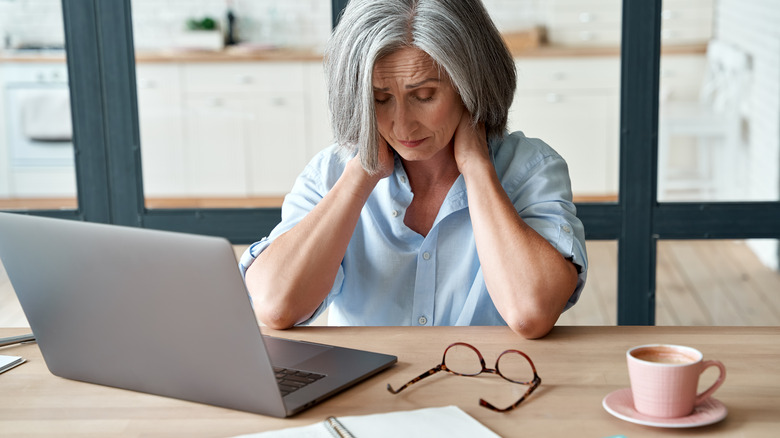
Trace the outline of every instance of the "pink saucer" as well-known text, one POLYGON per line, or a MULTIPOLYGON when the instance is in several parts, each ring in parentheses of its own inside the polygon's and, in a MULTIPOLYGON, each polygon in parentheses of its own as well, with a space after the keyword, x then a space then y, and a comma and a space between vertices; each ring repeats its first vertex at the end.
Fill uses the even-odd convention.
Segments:
POLYGON ((686 428, 703 426, 715 423, 725 418, 727 414, 727 408, 719 401, 711 397, 701 404, 695 407, 694 412, 686 417, 674 418, 660 418, 643 415, 635 410, 630 387, 611 392, 603 399, 602 404, 607 412, 623 420, 647 426, 670 428, 686 428))

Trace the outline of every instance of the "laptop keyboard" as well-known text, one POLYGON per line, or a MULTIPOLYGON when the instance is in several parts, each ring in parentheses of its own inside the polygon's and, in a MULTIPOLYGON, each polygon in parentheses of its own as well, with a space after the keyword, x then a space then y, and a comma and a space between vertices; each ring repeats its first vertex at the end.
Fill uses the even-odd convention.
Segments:
POLYGON ((315 373, 292 369, 278 367, 274 367, 274 370, 277 382, 283 397, 326 376, 324 375, 315 373))

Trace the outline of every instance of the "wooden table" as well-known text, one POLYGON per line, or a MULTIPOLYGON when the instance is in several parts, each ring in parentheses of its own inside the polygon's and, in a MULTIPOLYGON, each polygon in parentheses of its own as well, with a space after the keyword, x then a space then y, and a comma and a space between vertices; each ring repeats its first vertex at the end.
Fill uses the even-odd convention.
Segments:
MULTIPOLYGON (((0 348, 0 354, 24 356, 28 362, 0 376, 0 436, 229 436, 315 423, 329 416, 359 415, 451 405, 456 405, 501 436, 580 437, 605 437, 622 434, 627 437, 715 435, 719 436, 776 437, 780 426, 780 327, 578 327, 557 327, 543 340, 524 340, 503 327, 443 327, 365 328, 309 327, 280 332, 265 330, 268 334, 396 354, 400 360, 396 366, 291 419, 274 418, 63 379, 49 374, 36 343, 0 348), (722 360, 728 369, 726 382, 714 395, 728 407, 728 417, 718 424, 692 429, 661 429, 633 424, 613 417, 602 408, 601 401, 610 392, 629 386, 624 353, 630 346, 647 343, 680 343, 700 349, 705 357, 722 360), (459 340, 478 346, 492 368, 499 353, 508 348, 520 349, 531 356, 544 383, 519 409, 502 415, 478 406, 480 396, 498 406, 512 404, 526 389, 491 375, 469 378, 439 373, 394 396, 385 390, 387 382, 398 386, 439 363, 445 346, 459 340)), ((0 329, 0 337, 24 333, 23 329, 0 329)), ((702 385, 714 380, 714 370, 709 370, 702 376, 702 385)))

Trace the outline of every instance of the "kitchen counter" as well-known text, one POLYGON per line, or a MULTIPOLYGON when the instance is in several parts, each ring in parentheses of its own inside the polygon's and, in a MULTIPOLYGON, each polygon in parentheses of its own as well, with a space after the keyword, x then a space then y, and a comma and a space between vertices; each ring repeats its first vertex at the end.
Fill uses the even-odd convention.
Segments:
MULTIPOLYGON (((199 62, 233 62, 318 61, 322 60, 322 54, 314 50, 300 49, 251 49, 236 47, 217 52, 207 51, 164 50, 152 52, 146 51, 136 53, 136 63, 199 62)), ((584 47, 540 45, 533 47, 528 47, 512 50, 514 58, 593 57, 620 56, 620 47, 584 47)), ((64 54, 52 52, 34 53, 0 52, 0 63, 57 62, 64 62, 64 54)), ((689 45, 662 46, 662 54, 706 54, 706 44, 691 44, 689 45)))

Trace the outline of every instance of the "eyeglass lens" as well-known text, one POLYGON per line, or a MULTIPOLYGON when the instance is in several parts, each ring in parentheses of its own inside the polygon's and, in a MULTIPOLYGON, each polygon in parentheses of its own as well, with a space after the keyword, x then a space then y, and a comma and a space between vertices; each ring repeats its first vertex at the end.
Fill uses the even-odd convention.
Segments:
MULTIPOLYGON (((469 345, 465 344, 454 344, 447 349, 444 356, 444 363, 447 369, 456 374, 468 376, 472 376, 477 375, 484 371, 485 363, 478 351, 469 345)), ((526 384, 533 381, 534 377, 534 371, 530 362, 525 356, 514 350, 508 350, 500 355, 496 363, 498 374, 507 380, 517 383, 526 384)))

